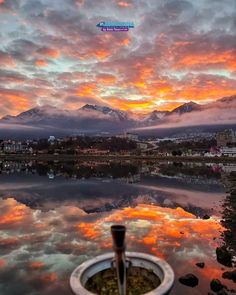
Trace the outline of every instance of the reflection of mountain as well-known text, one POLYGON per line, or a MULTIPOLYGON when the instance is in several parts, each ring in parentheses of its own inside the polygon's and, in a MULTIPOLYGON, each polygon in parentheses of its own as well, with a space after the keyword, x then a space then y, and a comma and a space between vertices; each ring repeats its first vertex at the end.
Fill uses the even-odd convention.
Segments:
POLYGON ((88 104, 76 110, 71 111, 67 110, 62 110, 52 106, 35 107, 16 116, 11 116, 7 115, 0 120, 0 129, 3 137, 7 135, 3 134, 8 131, 8 137, 14 132, 15 136, 26 134, 31 135, 46 136, 52 134, 59 136, 70 134, 87 133, 85 134, 110 133, 117 133, 128 129, 141 128, 152 126, 161 127, 163 132, 165 131, 163 128, 182 128, 185 126, 203 126, 193 129, 199 131, 207 129, 206 125, 210 125, 214 126, 230 124, 235 126, 236 120, 235 115, 233 111, 236 106, 236 95, 228 98, 224 98, 215 102, 203 106, 192 102, 186 103, 171 111, 163 111, 155 110, 145 115, 139 116, 135 116, 127 112, 105 106, 91 105, 88 104))
MULTIPOLYGON (((159 170, 156 165, 152 166, 145 165, 144 174, 140 173, 143 169, 140 163, 135 164, 114 162, 115 163, 100 163, 94 162, 88 163, 80 162, 72 164, 64 163, 41 163, 31 162, 27 163, 11 162, 2 162, 2 174, 0 180, 0 196, 6 197, 12 196, 20 202, 32 208, 37 208, 45 210, 53 209, 60 204, 76 204, 85 211, 89 213, 109 211, 116 208, 133 207, 140 203, 153 204, 171 208, 182 207, 198 216, 202 216, 207 213, 212 215, 213 202, 218 202, 221 198, 223 190, 221 185, 216 178, 204 177, 205 182, 201 186, 196 181, 201 173, 204 175, 205 167, 198 169, 198 175, 192 176, 184 175, 180 178, 176 170, 176 177, 165 175, 149 175, 152 170, 159 170)), ((190 171, 195 169, 193 165, 192 169, 186 167, 186 171, 191 174, 190 171)), ((172 165, 166 165, 168 166, 175 171, 172 165)), ((164 171, 163 163, 160 170, 164 171)), ((184 172, 184 166, 180 170, 184 172)))
POLYGON ((223 186, 217 178, 210 178, 212 179, 202 177, 200 176, 194 176, 178 175, 169 177, 169 176, 160 174, 159 177, 149 177, 147 176, 142 178, 142 184, 145 185, 154 186, 167 187, 179 189, 183 189, 197 191, 202 192, 200 191, 220 193, 224 193, 224 190, 223 186))
POLYGON ((186 211, 195 215, 195 216, 202 217, 207 214, 211 214, 212 210, 205 208, 198 207, 191 204, 185 204, 171 201, 171 196, 170 198, 171 193, 165 192, 160 190, 159 192, 154 193, 150 191, 146 191, 143 188, 143 194, 141 189, 140 194, 142 195, 134 196, 134 195, 125 198, 121 198, 110 203, 105 203, 103 206, 91 208, 90 209, 84 208, 82 209, 87 213, 108 212, 115 209, 119 209, 128 207, 133 208, 140 204, 148 204, 157 205, 166 208, 172 208, 174 209, 180 207, 186 211))
POLYGON ((197 216, 201 217, 206 214, 211 214, 211 205, 207 205, 213 194, 200 192, 200 194, 185 190, 180 191, 174 187, 167 189, 158 185, 157 187, 147 186, 140 184, 128 184, 124 180, 105 178, 94 178, 78 180, 69 179, 65 179, 58 177, 51 180, 46 177, 42 177, 35 175, 29 175, 26 177, 23 174, 12 176, 9 181, 9 176, 2 176, 0 180, 1 187, 0 192, 0 197, 7 198, 12 195, 19 202, 26 205, 31 208, 46 211, 51 210, 58 206, 65 205, 75 205, 82 209, 87 213, 104 212, 127 207, 134 207, 141 203, 158 205, 163 207, 174 208, 181 207, 197 216), (208 201, 203 203, 199 202, 199 197, 205 200, 207 197, 208 201))

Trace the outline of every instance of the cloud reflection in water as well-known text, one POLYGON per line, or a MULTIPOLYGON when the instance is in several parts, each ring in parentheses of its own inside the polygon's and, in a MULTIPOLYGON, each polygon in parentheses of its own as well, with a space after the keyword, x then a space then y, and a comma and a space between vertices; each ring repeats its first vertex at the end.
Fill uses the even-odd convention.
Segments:
POLYGON ((221 267, 215 260, 215 249, 219 242, 220 233, 223 229, 218 218, 214 216, 208 220, 202 220, 181 208, 164 208, 152 205, 140 204, 133 208, 129 207, 124 209, 101 213, 88 214, 77 207, 71 206, 61 206, 47 212, 32 209, 17 202, 14 198, 0 199, 0 228, 1 232, 0 247, 0 294, 8 295, 21 294, 68 294, 68 278, 74 267, 86 259, 111 250, 110 224, 121 223, 126 225, 128 229, 127 240, 127 246, 128 250, 147 252, 165 258, 174 267, 177 277, 189 271, 197 274, 205 285, 195 289, 194 293, 177 283, 173 294, 179 294, 183 288, 185 294, 201 294, 203 289, 209 290, 209 277, 221 275, 221 267), (204 270, 197 269, 194 264, 200 261, 205 261, 207 266, 204 270), (211 268, 211 273, 207 267, 211 268))

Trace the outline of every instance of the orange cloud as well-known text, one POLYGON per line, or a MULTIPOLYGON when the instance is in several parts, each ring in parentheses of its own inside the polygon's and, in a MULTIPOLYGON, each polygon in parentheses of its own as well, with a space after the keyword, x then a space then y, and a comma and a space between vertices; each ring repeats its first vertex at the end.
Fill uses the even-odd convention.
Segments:
POLYGON ((58 279, 58 277, 56 273, 54 272, 50 273, 48 273, 44 274, 39 277, 38 278, 39 281, 44 285, 49 285, 56 282, 58 279))
POLYGON ((47 61, 40 59, 35 61, 35 65, 39 67, 44 67, 48 66, 48 65, 47 61))
POLYGON ((149 95, 154 102, 157 97, 157 99, 163 97, 168 97, 169 94, 172 94, 171 95, 176 92, 176 91, 173 85, 168 81, 154 81, 150 83, 147 83, 143 80, 136 80, 138 81, 134 81, 134 86, 138 88, 140 94, 143 95, 149 95))
POLYGON ((123 110, 130 110, 143 111, 143 110, 152 106, 153 106, 153 101, 151 100, 127 100, 121 99, 114 97, 109 97, 107 100, 108 104, 109 103, 114 107, 123 110))
POLYGON ((76 42, 76 47, 72 46, 65 46, 60 49, 63 54, 74 59, 91 60, 89 59, 93 58, 100 60, 107 59, 112 56, 121 48, 128 45, 131 40, 131 36, 124 35, 122 36, 114 34, 107 33, 97 34, 97 35, 93 36, 93 42, 85 43, 78 37, 77 44, 76 42), (80 50, 77 49, 80 48, 80 50))
POLYGON ((39 261, 33 261, 35 262, 31 262, 29 265, 29 268, 32 270, 37 270, 42 269, 45 265, 43 262, 39 261))
POLYGON ((111 247, 111 237, 104 232, 108 230, 107 224, 121 223, 127 226, 129 233, 127 237, 129 246, 131 247, 139 245, 146 246, 152 252, 160 257, 164 257, 168 247, 172 249, 183 247, 188 247, 201 242, 211 245, 211 247, 215 247, 218 244, 212 239, 219 234, 218 233, 224 229, 221 225, 219 221, 213 219, 205 220, 199 219, 194 215, 181 208, 172 209, 170 208, 164 208, 157 206, 144 204, 140 204, 134 208, 125 208, 121 210, 112 211, 108 216, 89 224, 83 224, 79 227, 84 229, 83 235, 90 239, 99 239, 99 243, 105 248, 111 247))
POLYGON ((174 43, 170 51, 175 57, 176 62, 173 67, 178 69, 187 68, 193 68, 200 69, 205 68, 209 69, 214 68, 223 68, 231 71, 235 70, 236 64, 236 53, 234 49, 217 51, 211 49, 211 47, 206 49, 203 53, 201 49, 200 52, 192 52, 194 47, 194 42, 186 41, 180 41, 174 43))
POLYGON ((103 49, 99 49, 101 50, 95 50, 94 53, 93 53, 96 58, 100 59, 104 59, 111 55, 111 52, 107 50, 103 49))
MULTIPOLYGON (((31 98, 31 94, 29 94, 19 89, 2 89, 4 88, 0 89, 0 105, 3 109, 5 107, 9 110, 8 115, 9 113, 12 115, 17 115, 19 112, 24 111, 30 108, 33 104, 34 103, 31 98)), ((0 113, 1 115, 1 110, 0 113)))
POLYGON ((210 99, 217 99, 222 97, 234 95, 236 92, 236 84, 234 80, 219 76, 209 75, 201 75, 197 76, 194 76, 190 79, 187 78, 186 81, 182 82, 182 86, 181 84, 174 86, 177 88, 174 93, 170 94, 169 97, 174 99, 182 99, 191 100, 202 101, 210 99))
POLYGON ((211 52, 213 53, 207 53, 203 55, 197 54, 198 55, 190 54, 182 58, 176 65, 177 68, 181 68, 183 66, 189 67, 196 66, 206 65, 210 67, 212 65, 217 65, 221 66, 230 70, 235 70, 236 66, 236 56, 233 51, 228 51, 221 53, 217 53, 211 52))
POLYGON ((8 67, 6 68, 10 67, 9 68, 17 66, 16 65, 16 64, 13 58, 8 54, 2 51, 0 51, 0 62, 1 66, 8 67))
POLYGON ((127 2, 123 1, 119 1, 117 4, 119 5, 117 6, 123 7, 127 7, 131 6, 131 4, 127 2))
POLYGON ((95 97, 99 92, 97 86, 97 84, 93 82, 83 82, 85 83, 81 83, 77 88, 76 91, 76 95, 79 96, 84 96, 95 97))
POLYGON ((74 0, 77 6, 78 4, 79 8, 81 6, 84 4, 84 0, 74 0))
POLYGON ((119 43, 123 46, 126 46, 130 44, 131 41, 130 38, 125 38, 119 43))
POLYGON ((157 109, 161 111, 167 111, 165 110, 169 111, 173 110, 181 105, 182 105, 182 103, 174 101, 166 101, 160 105, 158 105, 157 109))
POLYGON ((5 211, 7 212, 3 212, 3 213, 0 220, 0 227, 2 227, 8 225, 15 224, 23 221, 28 213, 28 210, 26 206, 22 204, 17 204, 14 206, 12 206, 15 202, 10 201, 13 199, 8 199, 8 206, 9 206, 5 211))
POLYGON ((96 76, 96 78, 97 82, 102 84, 111 85, 116 83, 117 79, 114 75, 108 74, 100 74, 96 76))
POLYGON ((202 101, 210 99, 216 99, 228 96, 235 95, 236 91, 236 87, 235 89, 225 89, 215 85, 215 86, 205 89, 205 91, 202 89, 197 88, 199 87, 191 87, 181 90, 175 97, 183 98, 187 100, 191 100, 194 98, 195 101, 202 101))
MULTIPOLYGON (((236 82, 232 79, 221 76, 209 75, 198 75, 187 75, 181 80, 174 80, 162 79, 162 78, 154 80, 146 81, 140 78, 131 80, 120 85, 127 89, 134 87, 138 89, 140 97, 147 96, 151 98, 140 101, 140 105, 136 107, 143 110, 143 112, 154 109, 163 110, 171 110, 177 107, 183 103, 191 100, 198 102, 203 102, 228 96, 235 95, 236 91, 236 82)), ((136 108, 130 100, 117 99, 110 100, 116 107, 120 107, 125 110, 136 108)))
POLYGON ((77 227, 80 233, 85 237, 89 239, 94 239, 99 237, 100 235, 98 228, 94 225, 96 224, 89 223, 85 223, 84 222, 80 223, 77 227))
POLYGON ((49 48, 44 48, 39 51, 39 52, 44 55, 51 58, 58 58, 60 55, 60 51, 55 49, 49 48))

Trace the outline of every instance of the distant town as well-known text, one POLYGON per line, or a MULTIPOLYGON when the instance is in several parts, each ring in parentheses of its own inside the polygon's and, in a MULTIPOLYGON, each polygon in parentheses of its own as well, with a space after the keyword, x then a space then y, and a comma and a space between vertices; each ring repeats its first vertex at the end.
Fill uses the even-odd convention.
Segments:
POLYGON ((35 156, 40 155, 98 155, 142 155, 146 156, 151 155, 179 157, 183 156, 188 157, 236 157, 236 135, 234 130, 230 129, 226 129, 208 137, 198 137, 166 138, 160 139, 153 136, 146 138, 140 138, 138 134, 130 133, 126 133, 115 136, 96 136, 90 137, 85 135, 73 136, 69 136, 62 138, 57 138, 52 135, 48 138, 38 139, 30 139, 22 141, 8 139, 10 140, 0 140, 0 155, 18 155, 18 154, 35 156))

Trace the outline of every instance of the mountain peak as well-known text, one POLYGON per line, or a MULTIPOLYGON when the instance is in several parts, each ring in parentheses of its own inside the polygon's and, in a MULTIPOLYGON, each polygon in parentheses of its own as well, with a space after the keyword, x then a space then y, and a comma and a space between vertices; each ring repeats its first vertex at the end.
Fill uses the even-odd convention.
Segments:
POLYGON ((114 119, 118 119, 120 121, 126 120, 127 118, 127 113, 123 111, 117 109, 113 109, 109 107, 105 106, 102 106, 96 105, 87 104, 85 105, 78 110, 83 110, 90 111, 90 110, 99 112, 105 115, 108 115, 114 118, 114 119))
POLYGON ((236 95, 234 95, 232 96, 224 97, 218 100, 218 102, 228 103, 236 101, 236 95))
POLYGON ((85 109, 96 109, 96 105, 89 104, 85 104, 85 105, 80 108, 80 109, 84 110, 85 109))
POLYGON ((183 104, 186 105, 200 105, 192 101, 190 101, 186 103, 183 104))
POLYGON ((188 101, 190 102, 185 103, 182 105, 181 105, 173 110, 172 111, 171 113, 176 113, 181 114, 190 112, 200 110, 201 108, 202 107, 198 104, 192 101, 188 101))
POLYGON ((155 110, 145 116, 144 121, 152 123, 158 121, 164 117, 168 114, 168 111, 161 111, 155 110))
POLYGON ((111 108, 106 106, 102 106, 89 104, 85 104, 84 106, 79 109, 84 110, 94 110, 99 111, 105 113, 112 111, 116 111, 115 110, 111 108))

